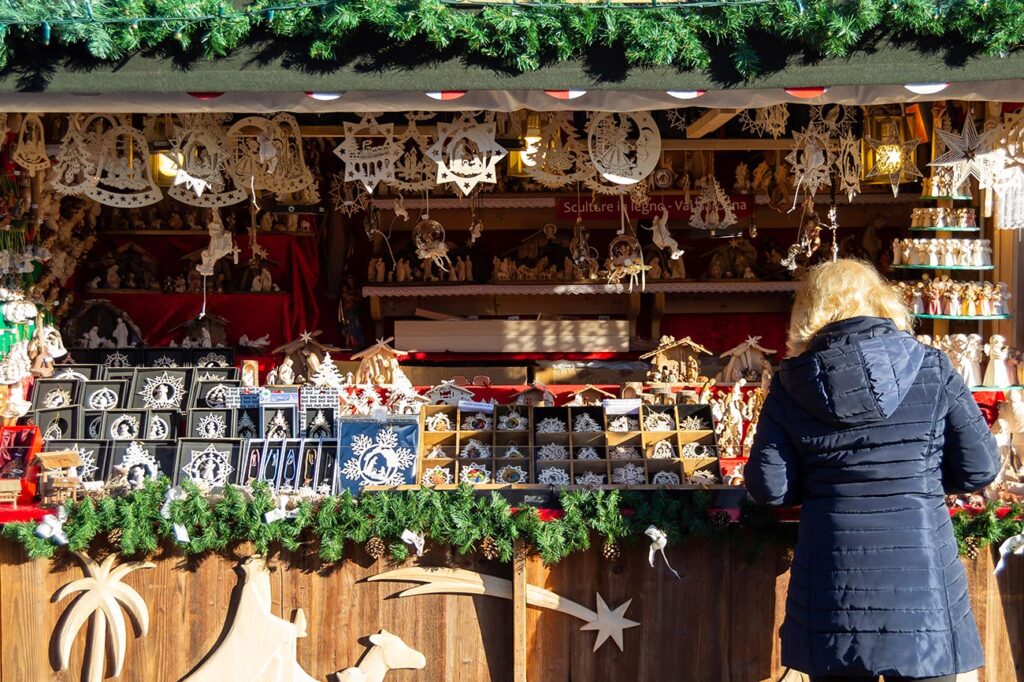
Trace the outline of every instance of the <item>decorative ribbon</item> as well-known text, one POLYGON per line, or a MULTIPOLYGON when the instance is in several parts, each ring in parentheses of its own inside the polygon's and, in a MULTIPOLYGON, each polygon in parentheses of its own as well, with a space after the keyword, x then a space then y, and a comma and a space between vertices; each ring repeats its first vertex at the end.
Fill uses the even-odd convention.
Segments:
MULTIPOLYGON (((161 516, 167 520, 171 520, 171 506, 173 502, 180 501, 184 501, 187 497, 187 493, 181 488, 177 486, 173 486, 166 491, 165 495, 165 499, 160 511, 161 516)), ((172 527, 176 541, 182 544, 188 544, 190 541, 190 537, 186 528, 181 523, 173 522, 172 527)))
POLYGON ((649 550, 649 563, 653 569, 656 553, 660 551, 666 565, 678 580, 682 578, 676 570, 672 568, 665 553, 665 549, 668 539, 666 534, 661 530, 653 525, 649 525, 644 534, 652 540, 649 550))
POLYGON ((58 546, 62 547, 68 545, 68 539, 63 529, 63 525, 67 518, 67 513, 64 507, 60 507, 57 511, 57 515, 51 514, 45 515, 35 529, 34 533, 37 537, 50 540, 58 546))
POLYGON ((287 506, 290 499, 290 495, 280 495, 277 499, 277 508, 267 511, 264 515, 264 521, 268 524, 288 518, 294 518, 298 513, 298 509, 288 510, 287 506))
POLYGON ((1018 534, 1007 539, 1000 545, 999 550, 1000 558, 992 574, 997 575, 1006 568, 1006 556, 1013 555, 1020 556, 1024 555, 1024 534, 1018 534))
POLYGON ((416 556, 419 557, 423 554, 425 542, 425 536, 421 533, 416 533, 408 529, 404 529, 401 535, 401 540, 406 544, 413 548, 416 556))

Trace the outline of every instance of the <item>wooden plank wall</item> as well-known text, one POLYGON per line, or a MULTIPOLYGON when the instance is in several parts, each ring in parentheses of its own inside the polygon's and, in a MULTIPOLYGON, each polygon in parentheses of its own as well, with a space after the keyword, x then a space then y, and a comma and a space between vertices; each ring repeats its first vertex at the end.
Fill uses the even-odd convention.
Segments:
MULTIPOLYGON (((604 680, 700 680, 728 682, 777 681, 783 676, 776 633, 781 622, 788 579, 785 553, 771 548, 753 564, 747 562, 744 548, 697 543, 685 549, 669 549, 667 558, 683 577, 677 581, 659 559, 653 570, 647 563, 646 546, 626 547, 619 562, 603 560, 599 547, 548 568, 533 556, 527 562, 527 580, 594 609, 596 592, 613 608, 632 598, 626 616, 643 624, 625 631, 623 652, 610 641, 594 654, 594 632, 578 630, 583 622, 563 614, 529 608, 527 626, 527 679, 533 682, 582 682, 604 680)), ((327 568, 311 557, 272 557, 273 612, 287 619, 297 607, 305 610, 309 637, 298 640, 298 661, 315 679, 326 680, 333 672, 354 664, 365 649, 360 641, 383 626, 426 655, 424 670, 390 672, 386 682, 505 682, 513 679, 513 609, 510 601, 487 597, 439 595, 392 598, 406 583, 360 582, 366 577, 394 568, 385 561, 374 562, 353 546, 348 562, 327 568)), ((156 569, 136 571, 124 580, 142 594, 150 609, 151 629, 144 639, 129 638, 126 665, 120 680, 154 682, 179 680, 201 660, 221 637, 237 581, 236 561, 216 555, 192 562, 173 552, 155 557, 156 569)), ((20 546, 0 540, 0 681, 54 680, 64 682, 80 679, 85 632, 76 641, 70 671, 54 673, 49 655, 55 624, 70 600, 56 605, 49 600, 58 587, 82 575, 76 563, 24 560, 20 546)), ((983 682, 1023 681, 1024 560, 1016 559, 1002 576, 992 577, 992 554, 967 563, 973 603, 987 653, 987 667, 980 678, 983 682)), ((434 548, 421 561, 428 565, 451 565, 512 579, 511 567, 470 557, 459 558, 434 548)))

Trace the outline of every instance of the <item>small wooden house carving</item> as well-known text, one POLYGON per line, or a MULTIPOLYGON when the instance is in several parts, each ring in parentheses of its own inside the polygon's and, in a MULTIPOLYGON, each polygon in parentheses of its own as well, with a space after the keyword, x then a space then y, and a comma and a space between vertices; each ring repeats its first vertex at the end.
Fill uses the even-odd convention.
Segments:
POLYGON ((436 405, 457 405, 460 400, 473 400, 475 395, 472 391, 464 387, 455 384, 454 380, 442 380, 442 382, 429 390, 423 395, 429 400, 429 404, 436 405))
POLYGON ((648 381, 663 383, 701 383, 704 379, 700 367, 700 354, 712 355, 711 351, 694 341, 688 336, 678 340, 671 336, 663 336, 656 349, 640 356, 640 360, 651 360, 651 368, 648 372, 648 381))
MULTIPOLYGON (((761 336, 753 336, 747 338, 744 342, 722 353, 720 358, 728 358, 727 365, 718 377, 719 382, 735 382, 745 378, 748 382, 760 381, 763 372, 766 368, 767 355, 776 354, 776 350, 766 348, 760 345, 761 336)), ((767 369, 770 375, 771 366, 767 363, 767 369)))
POLYGON ((317 338, 322 334, 322 330, 317 330, 313 332, 304 331, 297 339, 276 348, 272 351, 273 355, 283 354, 286 358, 290 358, 292 371, 296 377, 309 377, 311 373, 309 360, 310 356, 315 356, 318 363, 322 363, 326 354, 341 351, 337 347, 323 343, 317 338))
POLYGON ((603 400, 616 398, 615 394, 604 390, 590 384, 588 384, 581 389, 575 392, 569 405, 574 406, 600 406, 603 400))
POLYGON ((361 384, 411 386, 411 383, 399 366, 398 360, 411 352, 394 349, 389 344, 395 337, 390 337, 386 339, 379 339, 375 344, 364 350, 351 356, 351 360, 360 360, 354 383, 361 384))
POLYGON ((78 491, 81 483, 77 469, 84 465, 79 453, 73 450, 67 451, 41 452, 37 454, 33 463, 40 467, 39 482, 40 494, 43 504, 59 504, 69 498, 77 500, 78 491))
POLYGON ((547 386, 535 381, 515 394, 515 404, 538 407, 547 406, 554 406, 555 402, 554 394, 549 390, 547 386))

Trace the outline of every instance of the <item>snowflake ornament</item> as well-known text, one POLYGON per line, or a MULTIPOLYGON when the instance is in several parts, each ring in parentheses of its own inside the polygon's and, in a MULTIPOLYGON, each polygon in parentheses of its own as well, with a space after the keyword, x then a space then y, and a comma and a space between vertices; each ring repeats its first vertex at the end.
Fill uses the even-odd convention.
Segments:
POLYGON ((211 488, 223 487, 234 469, 230 462, 230 450, 226 451, 218 450, 214 444, 209 444, 204 450, 190 450, 190 461, 181 469, 193 483, 204 484, 211 488))
POLYGON ((544 485, 557 486, 565 486, 570 484, 570 478, 567 470, 557 467, 547 467, 542 469, 537 477, 537 482, 544 485))
POLYGON ((465 114, 453 123, 437 123, 437 140, 426 151, 427 156, 437 164, 437 183, 453 183, 467 197, 479 183, 497 183, 497 165, 507 155, 507 151, 495 141, 495 122, 479 122, 471 115, 465 114))
POLYGON ((331 199, 334 210, 348 217, 367 210, 370 204, 370 195, 359 186, 346 182, 344 176, 340 174, 333 174, 331 178, 331 187, 329 195, 331 199))
POLYGON ((740 114, 739 119, 742 124, 744 132, 749 132, 760 137, 770 136, 776 140, 785 133, 789 115, 787 104, 777 104, 755 109, 752 117, 749 110, 745 110, 740 114))
POLYGON ((127 476, 130 486, 134 489, 140 489, 146 480, 156 480, 161 472, 155 456, 150 452, 138 441, 133 441, 128 447, 121 463, 127 470, 127 476))
POLYGON ((682 133, 686 131, 688 124, 683 113, 686 110, 677 108, 675 109, 666 110, 666 119, 670 126, 672 128, 682 133))
POLYGON ((197 429, 199 437, 218 439, 226 437, 228 427, 224 417, 220 414, 209 414, 200 418, 197 429))
POLYGON ((368 485, 383 486, 393 486, 405 483, 405 472, 415 461, 415 454, 409 447, 399 447, 399 439, 393 428, 389 427, 378 432, 373 439, 364 434, 358 434, 353 439, 351 447, 354 457, 346 462, 342 469, 342 474, 349 480, 358 482, 361 488, 368 485))
POLYGON ((95 451, 96 450, 84 448, 76 444, 69 449, 77 453, 82 462, 78 471, 80 479, 84 481, 89 481, 93 480, 98 468, 95 451))
POLYGON ((184 394, 184 379, 180 376, 171 375, 166 371, 158 376, 146 377, 142 390, 137 393, 142 396, 146 409, 180 409, 184 394))
POLYGON ((396 141, 393 124, 380 124, 373 115, 364 114, 358 123, 344 122, 344 139, 333 151, 345 164, 344 177, 345 182, 360 183, 370 195, 381 181, 387 183, 394 179, 395 164, 402 155, 403 148, 396 141))

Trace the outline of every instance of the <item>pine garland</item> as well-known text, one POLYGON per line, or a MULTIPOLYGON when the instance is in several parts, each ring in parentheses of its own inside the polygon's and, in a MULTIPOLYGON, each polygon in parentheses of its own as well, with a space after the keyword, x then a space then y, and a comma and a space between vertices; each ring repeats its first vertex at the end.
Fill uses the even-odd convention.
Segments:
POLYGON ((1024 532, 1024 507, 1016 503, 1008 505, 991 502, 985 507, 980 509, 966 508, 953 511, 952 521, 959 552, 962 556, 968 556, 973 545, 974 551, 988 546, 1001 544, 1005 539, 1024 532))
POLYGON ((781 41, 798 50, 826 57, 844 57, 865 40, 892 36, 903 41, 955 45, 992 55, 1010 52, 1024 42, 1024 0, 773 0, 752 4, 722 4, 701 7, 649 8, 583 5, 562 0, 471 9, 436 0, 335 0, 313 3, 256 0, 237 11, 221 0, 92 0, 87 14, 82 3, 47 0, 0 0, 0 67, 51 42, 83 47, 98 60, 117 60, 132 52, 172 48, 187 52, 200 50, 209 58, 225 56, 248 39, 275 36, 307 40, 312 58, 328 61, 363 43, 457 51, 461 55, 500 61, 506 68, 522 72, 536 69, 544 64, 581 57, 593 47, 618 49, 632 66, 672 64, 685 69, 707 69, 713 49, 730 45, 734 67, 749 79, 763 72, 755 43, 770 44, 775 51, 781 41))
MULTIPOLYGON (((716 542, 741 539, 747 544, 773 537, 782 542, 792 542, 795 529, 775 522, 771 533, 765 523, 750 523, 745 518, 762 518, 745 513, 740 524, 720 525, 708 516, 713 496, 703 491, 674 495, 659 492, 644 494, 615 491, 568 491, 559 496, 563 516, 543 521, 537 508, 528 506, 513 508, 501 494, 479 495, 468 485, 448 492, 429 489, 367 493, 357 499, 349 494, 300 502, 290 517, 267 524, 263 516, 276 506, 267 485, 258 483, 251 492, 230 485, 219 498, 209 499, 195 485, 183 484, 187 496, 170 504, 168 520, 160 514, 170 482, 162 478, 124 496, 65 503, 67 550, 81 551, 111 543, 125 557, 151 555, 174 540, 173 524, 181 524, 189 534, 189 542, 178 546, 183 553, 194 555, 227 550, 237 543, 250 543, 258 554, 281 549, 294 553, 315 553, 326 564, 344 559, 346 543, 362 544, 372 537, 382 538, 396 562, 408 558, 409 548, 400 540, 404 529, 422 533, 432 542, 449 546, 460 555, 477 551, 484 537, 492 538, 500 561, 512 562, 514 542, 520 538, 548 564, 557 563, 570 554, 589 548, 593 536, 610 545, 626 541, 646 542, 643 533, 652 523, 667 533, 670 544, 682 544, 693 538, 706 538, 716 542), (740 531, 743 525, 755 530, 759 538, 740 531)), ((35 522, 6 524, 2 534, 22 544, 30 558, 53 558, 61 549, 50 540, 35 536, 35 522)))

